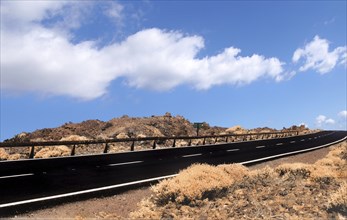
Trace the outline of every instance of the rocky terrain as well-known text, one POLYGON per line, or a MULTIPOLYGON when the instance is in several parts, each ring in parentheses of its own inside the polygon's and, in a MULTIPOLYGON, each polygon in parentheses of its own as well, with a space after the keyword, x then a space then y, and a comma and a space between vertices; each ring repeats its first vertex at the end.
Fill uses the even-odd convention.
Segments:
MULTIPOLYGON (((13 143, 24 142, 59 141, 69 141, 119 138, 149 137, 196 136, 196 129, 191 122, 181 116, 172 116, 169 112, 162 116, 155 116, 139 118, 124 116, 107 121, 93 120, 84 121, 80 123, 68 123, 56 128, 48 128, 40 129, 30 133, 23 132, 4 142, 15 142, 13 143)), ((269 132, 297 130, 302 134, 313 132, 303 126, 294 126, 280 130, 272 129, 267 127, 251 129, 246 129, 238 125, 230 128, 226 128, 214 126, 210 126, 208 123, 204 122, 199 132, 199 135, 232 134, 264 133, 269 132)), ((44 158, 60 156, 68 156, 71 152, 71 146, 63 146, 45 147, 35 146, 35 158, 44 158)), ((27 158, 31 148, 9 148, 7 149, 0 149, 0 160, 11 160, 23 158, 27 158)), ((76 148, 76 154, 87 154, 102 153, 104 145, 94 145, 88 146, 78 145, 76 148)), ((120 152, 129 151, 130 147, 129 143, 112 143, 108 152, 120 152)), ((144 142, 140 143, 136 143, 135 150, 143 150, 152 148, 152 142, 144 142)), ((176 143, 176 146, 187 146, 188 142, 181 140, 176 143)), ((173 145, 169 140, 165 143, 163 143, 157 148, 173 145)), ((196 144, 200 143, 199 140, 195 140, 196 144)))

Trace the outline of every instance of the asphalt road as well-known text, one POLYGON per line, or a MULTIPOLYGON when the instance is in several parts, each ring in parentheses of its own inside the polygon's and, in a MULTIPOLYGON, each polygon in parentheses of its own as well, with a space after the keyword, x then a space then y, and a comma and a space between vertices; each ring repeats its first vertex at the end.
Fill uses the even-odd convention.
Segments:
MULTIPOLYGON (((71 165, 59 169, 45 170, 44 166, 37 172, 23 173, 20 175, 0 176, 0 218, 5 210, 20 205, 29 205, 42 200, 41 202, 50 197, 59 195, 72 196, 74 192, 80 192, 80 194, 88 194, 82 190, 91 190, 102 191, 116 185, 147 179, 154 178, 176 174, 180 170, 185 168, 194 163, 201 163, 216 164, 240 162, 247 165, 248 164, 258 162, 259 159, 263 160, 267 160, 271 159, 277 155, 284 156, 290 152, 300 153, 301 151, 323 146, 324 147, 341 140, 347 136, 347 131, 324 131, 318 133, 293 137, 274 139, 204 146, 198 146, 166 149, 164 150, 153 150, 150 152, 134 152, 131 154, 125 154, 122 160, 115 159, 113 161, 109 158, 103 162, 102 156, 98 157, 99 165, 94 161, 87 165, 88 161, 80 162, 86 164, 77 166, 71 165)), ((49 163, 55 162, 50 160, 49 163)))

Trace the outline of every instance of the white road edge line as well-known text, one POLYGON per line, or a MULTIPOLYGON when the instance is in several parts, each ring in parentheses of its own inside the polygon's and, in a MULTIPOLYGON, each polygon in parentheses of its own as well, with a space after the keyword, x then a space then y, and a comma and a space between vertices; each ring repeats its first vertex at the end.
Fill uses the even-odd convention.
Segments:
POLYGON ((289 143, 295 143, 297 141, 292 141, 289 143))
POLYGON ((279 145, 277 146, 282 145, 283 145, 283 143, 278 143, 275 145, 279 145))
POLYGON ((334 142, 319 146, 302 150, 290 152, 276 155, 268 157, 261 158, 253 160, 241 162, 240 164, 244 165, 247 164, 261 161, 271 159, 288 155, 299 153, 310 151, 332 145, 336 143, 338 143, 342 141, 347 140, 347 136, 343 138, 334 142))
POLYGON ((143 161, 134 161, 130 162, 126 162, 122 163, 110 164, 107 166, 119 166, 124 165, 135 164, 145 162, 143 161))
MULTIPOLYGON (((201 153, 197 154, 184 155, 182 156, 183 158, 190 157, 200 156, 203 154, 201 153)), ((210 153, 211 153, 211 152, 210 151, 210 153)))
POLYGON ((15 175, 5 176, 1 176, 0 179, 13 178, 27 176, 35 175, 33 173, 29 173, 27 174, 21 174, 15 175))
POLYGON ((262 148, 267 147, 265 146, 258 146, 255 148, 259 148, 257 149, 262 148))
POLYGON ((227 152, 237 151, 241 149, 229 149, 231 150, 227 150, 227 152))
POLYGON ((118 188, 122 187, 136 184, 143 183, 160 180, 177 176, 177 174, 172 174, 174 175, 170 175, 158 177, 147 179, 136 181, 125 183, 114 185, 103 187, 86 190, 79 191, 70 193, 61 194, 53 196, 41 197, 41 198, 25 200, 16 202, 1 204, 0 203, 0 208, 4 208, 13 206, 26 204, 48 200, 61 198, 79 195, 94 192, 118 188))

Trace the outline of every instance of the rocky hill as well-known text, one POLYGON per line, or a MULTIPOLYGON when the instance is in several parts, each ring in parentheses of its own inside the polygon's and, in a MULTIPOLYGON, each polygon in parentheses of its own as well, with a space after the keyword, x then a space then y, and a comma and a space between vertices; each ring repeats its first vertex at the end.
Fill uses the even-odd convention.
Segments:
MULTIPOLYGON (((139 137, 166 136, 192 136, 196 135, 196 130, 191 122, 181 116, 173 116, 169 113, 164 114, 166 115, 160 116, 142 117, 144 118, 124 116, 119 118, 115 118, 105 122, 98 120, 89 120, 78 123, 68 123, 56 128, 48 128, 40 129, 30 133, 23 132, 10 139, 5 142, 45 141, 52 140, 61 140, 70 136, 75 135, 83 137, 87 139, 99 139, 116 138, 139 137)), ((204 123, 200 131, 200 135, 214 134, 218 134, 226 130, 225 128, 219 127, 211 127, 208 123, 204 123)))
MULTIPOLYGON (((56 128, 48 128, 40 129, 30 133, 23 132, 4 142, 8 142, 47 141, 52 140, 69 140, 71 136, 78 136, 84 139, 100 139, 117 138, 140 137, 167 136, 192 136, 196 135, 196 130, 193 126, 193 123, 181 116, 173 116, 168 112, 164 116, 136 117, 123 116, 119 118, 114 118, 106 122, 98 120, 89 120, 78 123, 74 123, 70 122, 56 128)), ((204 122, 199 134, 202 135, 227 134, 241 134, 265 132, 274 132, 279 130, 263 127, 265 128, 245 129, 238 125, 230 128, 211 126, 208 123, 204 122)), ((282 131, 294 130, 298 130, 302 133, 308 132, 309 130, 303 126, 293 126, 289 128, 283 128, 282 131)))
MULTIPOLYGON (((5 141, 14 143, 23 142, 57 141, 68 141, 119 138, 150 137, 159 137, 164 136, 168 137, 177 136, 196 136, 196 129, 193 124, 182 116, 173 116, 169 113, 164 114, 166 115, 138 118, 124 116, 112 119, 106 122, 98 120, 89 120, 78 123, 66 123, 60 127, 40 129, 30 133, 21 133, 12 138, 5 141)), ((274 132, 279 130, 264 127, 266 128, 245 129, 238 125, 230 128, 217 127, 213 127, 204 121, 198 135, 239 134, 274 132)), ((60 146, 48 147, 36 146, 34 158, 43 158, 63 156, 67 156, 71 154, 72 150, 71 146, 59 145, 60 146)), ((28 158, 31 148, 0 148, 0 160, 14 160, 24 158, 28 158)), ((103 152, 104 146, 101 144, 88 146, 82 145, 78 145, 75 150, 75 155, 90 154, 95 154, 103 152)), ((108 152, 112 153, 130 151, 130 146, 128 142, 110 143, 108 152)), ((149 140, 136 143, 135 150, 145 150, 152 149, 152 144, 149 140)), ((293 126, 289 128, 284 128, 280 131, 297 130, 302 134, 312 132, 303 126, 293 126)), ((162 143, 158 143, 157 148, 164 148, 174 144, 168 140, 162 143)), ((184 140, 178 140, 175 146, 188 146, 188 142, 184 140)), ((191 144, 200 145, 202 140, 195 139, 191 144)), ((205 140, 213 144, 216 140, 205 140)))

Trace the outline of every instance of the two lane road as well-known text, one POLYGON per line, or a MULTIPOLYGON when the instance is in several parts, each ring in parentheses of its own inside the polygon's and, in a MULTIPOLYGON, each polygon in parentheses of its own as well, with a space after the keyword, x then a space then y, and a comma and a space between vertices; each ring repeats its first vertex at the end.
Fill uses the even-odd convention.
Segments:
MULTIPOLYGON (((28 172, 12 175, 0 176, 0 217, 2 210, 22 205, 95 192, 111 190, 119 187, 162 179, 177 174, 180 170, 185 168, 194 163, 206 163, 215 165, 225 163, 241 163, 246 165, 275 158, 316 149, 328 146, 346 139, 347 131, 324 131, 317 133, 292 137, 275 139, 241 142, 212 145, 162 149, 146 151, 132 152, 114 155, 84 156, 76 156, 72 158, 57 158, 36 160, 26 160, 22 161, 24 170, 27 171, 24 167, 38 167, 33 163, 40 162, 41 169, 37 172, 28 172), (68 165, 52 170, 44 168, 44 164, 55 163, 64 164, 63 161, 69 161, 68 165), (76 167, 71 161, 80 161, 76 167), (96 165, 96 161, 100 161, 100 165, 96 165)), ((0 162, 0 170, 2 165, 10 165, 0 162)))

